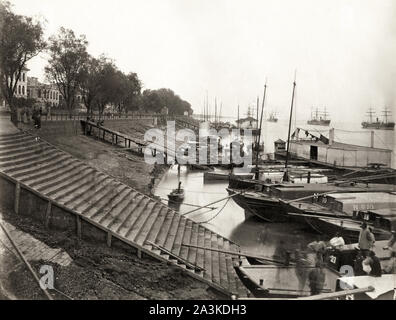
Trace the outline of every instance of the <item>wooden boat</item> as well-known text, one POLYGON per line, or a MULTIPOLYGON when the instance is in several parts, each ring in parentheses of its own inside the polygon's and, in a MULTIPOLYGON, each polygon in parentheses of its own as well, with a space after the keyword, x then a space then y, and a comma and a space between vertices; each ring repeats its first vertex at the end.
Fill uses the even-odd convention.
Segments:
POLYGON ((234 177, 236 177, 244 179, 252 179, 254 175, 253 173, 246 173, 248 174, 240 173, 232 173, 232 174, 225 172, 214 171, 210 172, 204 172, 203 178, 204 176, 204 181, 219 181, 217 180, 224 181, 228 181, 231 176, 234 177))
MULTIPOLYGON (((252 265, 234 266, 235 270, 241 281, 252 294, 257 298, 294 298, 307 296, 311 295, 308 278, 309 272, 313 270, 316 267, 308 266, 298 270, 296 266, 252 265)), ((338 272, 325 267, 323 267, 323 271, 325 274, 325 283, 322 292, 334 292, 336 288, 336 283, 340 276, 338 272)))
POLYGON ((282 201, 285 210, 297 220, 304 221, 315 230, 320 233, 326 234, 332 236, 336 233, 340 233, 344 238, 356 241, 359 235, 362 222, 366 222, 373 230, 376 239, 386 239, 390 237, 392 228, 396 228, 396 194, 383 192, 372 192, 358 193, 354 192, 352 193, 336 193, 318 196, 317 199, 312 198, 310 203, 301 201, 291 202, 282 201))
POLYGON ((375 289, 372 291, 346 296, 345 299, 352 300, 395 300, 395 274, 385 274, 380 277, 364 276, 346 277, 342 277, 337 280, 336 289, 338 291, 345 290, 345 288, 352 289, 364 288, 372 286, 375 289))
POLYGON ((172 190, 172 191, 168 196, 169 201, 176 202, 182 202, 184 199, 184 189, 181 188, 181 182, 179 182, 179 185, 177 189, 172 190))
MULTIPOLYGON (((324 258, 327 266, 333 270, 340 271, 342 266, 349 266, 354 267, 354 261, 356 257, 360 250, 357 242, 356 243, 348 244, 337 248, 328 248, 325 253, 324 258)), ((382 269, 384 270, 388 268, 391 261, 389 252, 383 249, 387 244, 389 240, 383 240, 379 241, 376 241, 372 250, 380 260, 382 269)))
MULTIPOLYGON (((257 183, 252 185, 252 189, 241 194, 234 196, 233 199, 237 204, 245 210, 246 218, 254 215, 267 222, 278 222, 290 220, 291 216, 287 212, 297 212, 304 213, 301 211, 290 211, 282 202, 311 196, 315 194, 321 194, 331 192, 345 193, 352 192, 358 193, 377 192, 389 192, 394 191, 395 186, 390 185, 341 183, 313 184, 290 184, 286 183, 276 184, 257 183)), ((227 188, 229 195, 241 192, 241 189, 227 188)), ((313 201, 310 199, 299 201, 304 204, 304 201, 313 201)), ((294 201, 291 205, 296 204, 294 201)), ((296 210, 293 206, 292 210, 296 210)))

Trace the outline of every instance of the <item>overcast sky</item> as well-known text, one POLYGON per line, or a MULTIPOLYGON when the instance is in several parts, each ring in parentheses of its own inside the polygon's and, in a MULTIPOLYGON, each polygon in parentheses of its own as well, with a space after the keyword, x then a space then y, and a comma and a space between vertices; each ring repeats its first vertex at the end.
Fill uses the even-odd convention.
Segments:
MULTIPOLYGON (((213 106, 215 97, 223 103, 223 115, 236 115, 238 103, 245 112, 249 104, 255 105, 257 95, 262 96, 264 81, 268 79, 267 109, 277 109, 280 118, 286 118, 289 110, 294 73, 297 68, 297 118, 303 120, 309 117, 311 106, 326 106, 335 121, 350 119, 363 120, 366 109, 371 105, 379 111, 385 106, 396 109, 396 0, 246 0, 242 1, 226 0, 115 0, 11 0, 15 12, 45 19, 46 38, 57 31, 62 26, 73 29, 77 34, 85 34, 89 42, 89 52, 96 56, 104 53, 115 60, 120 69, 126 72, 137 72, 145 88, 154 89, 164 87, 170 88, 192 104, 196 114, 201 112, 206 91, 213 106)), ((31 74, 42 78, 46 55, 42 55, 29 63, 31 74)))

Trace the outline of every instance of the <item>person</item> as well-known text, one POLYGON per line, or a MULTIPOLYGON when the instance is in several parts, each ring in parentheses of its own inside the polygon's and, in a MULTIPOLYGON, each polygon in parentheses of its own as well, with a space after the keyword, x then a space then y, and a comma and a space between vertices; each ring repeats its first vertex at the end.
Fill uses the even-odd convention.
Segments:
POLYGON ((323 268, 323 263, 319 261, 318 261, 315 267, 310 272, 308 277, 309 279, 309 285, 311 293, 311 295, 316 295, 321 293, 323 289, 325 281, 325 274, 323 268))
POLYGON ((354 271, 354 275, 357 276, 361 276, 366 274, 363 269, 363 262, 365 258, 365 257, 362 251, 359 250, 354 261, 354 265, 353 267, 354 271))
POLYGON ((389 250, 390 252, 390 257, 395 257, 396 255, 396 230, 392 230, 391 233, 391 237, 388 242, 386 246, 382 249, 386 250, 389 250))
POLYGON ((368 228, 367 224, 364 221, 361 226, 361 230, 359 236, 359 248, 364 252, 365 256, 367 256, 369 251, 372 247, 374 243, 375 239, 374 241, 373 235, 368 228))
POLYGON ((315 265, 317 261, 322 262, 324 261, 323 256, 327 248, 327 244, 318 237, 317 240, 314 241, 308 244, 307 246, 310 251, 315 254, 315 262, 314 266, 315 265))
POLYGON ((330 238, 329 244, 336 249, 338 249, 345 245, 345 241, 344 240, 341 236, 340 233, 337 232, 335 236, 331 239, 330 238))
POLYGON ((376 255, 374 251, 370 251, 369 255, 370 259, 370 264, 371 270, 369 274, 371 276, 377 277, 381 277, 382 273, 382 271, 381 264, 379 259, 376 255))
POLYGON ((373 249, 375 244, 376 238, 375 240, 375 236, 373 232, 373 227, 369 226, 371 227, 368 227, 369 233, 370 233, 370 237, 372 240, 371 248, 369 249, 373 249))
POLYGON ((287 250, 285 246, 285 244, 283 240, 280 240, 279 244, 276 248, 273 256, 274 260, 284 263, 286 265, 288 265, 290 261, 290 254, 287 250))
POLYGON ((306 251, 304 249, 302 243, 300 243, 300 245, 298 249, 296 249, 294 255, 296 263, 295 273, 299 282, 299 291, 302 291, 304 288, 308 277, 307 268, 309 266, 309 262, 306 251))
POLYGON ((387 272, 392 274, 396 273, 396 230, 392 230, 391 238, 389 240, 386 246, 382 248, 385 250, 389 250, 390 254, 390 258, 389 265, 385 268, 387 272))
MULTIPOLYGON (((290 253, 286 250, 284 241, 280 239, 280 241, 274 252, 273 256, 274 260, 287 266, 289 265, 290 257, 290 253)), ((276 272, 275 281, 279 283, 280 281, 280 275, 283 270, 283 268, 282 267, 278 267, 276 272)))

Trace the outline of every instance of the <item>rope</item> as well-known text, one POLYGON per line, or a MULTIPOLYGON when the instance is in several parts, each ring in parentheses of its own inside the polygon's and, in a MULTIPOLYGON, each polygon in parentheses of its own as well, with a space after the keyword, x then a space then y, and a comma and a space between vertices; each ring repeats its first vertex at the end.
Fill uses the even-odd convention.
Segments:
POLYGON ((205 221, 197 222, 198 224, 202 224, 207 223, 211 221, 217 217, 223 210, 226 206, 230 200, 232 198, 228 198, 227 200, 221 209, 212 217, 205 221))
MULTIPOLYGON (((192 204, 186 203, 182 202, 184 203, 181 203, 181 205, 191 206, 192 207, 207 208, 212 210, 210 211, 217 209, 217 207, 208 207, 192 204)), ((165 198, 159 197, 158 198, 164 201, 168 201, 170 200, 165 198)))

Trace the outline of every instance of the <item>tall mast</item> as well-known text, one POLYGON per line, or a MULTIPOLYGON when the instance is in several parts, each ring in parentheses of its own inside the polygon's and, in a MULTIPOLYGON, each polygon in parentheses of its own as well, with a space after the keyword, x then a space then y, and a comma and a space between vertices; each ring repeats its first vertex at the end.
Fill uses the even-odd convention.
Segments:
POLYGON ((388 115, 390 115, 390 112, 387 107, 385 107, 383 112, 385 120, 385 123, 388 123, 388 115))
POLYGON ((289 153, 290 145, 290 136, 291 126, 293 111, 294 100, 296 84, 296 75, 295 73, 295 78, 293 84, 293 88, 291 104, 290 115, 289 122, 288 135, 287 148, 286 157, 285 168, 285 172, 283 180, 287 182, 289 181, 289 178, 287 170, 288 166, 289 153))
POLYGON ((367 111, 366 113, 368 114, 370 121, 371 124, 372 122, 373 113, 374 115, 375 113, 370 106, 368 113, 367 111))
POLYGON ((259 117, 259 96, 257 96, 256 112, 256 118, 257 122, 256 126, 257 130, 259 126, 258 122, 259 120, 258 121, 259 117))
POLYGON ((267 84, 267 80, 264 86, 264 89, 262 105, 261 114, 259 131, 258 142, 258 147, 256 157, 256 166, 255 179, 259 180, 259 173, 258 164, 260 147, 260 143, 262 126, 263 115, 265 100, 266 96, 267 84))
POLYGON ((238 103, 238 107, 237 120, 237 127, 239 130, 240 125, 239 124, 239 105, 238 103))
POLYGON ((215 114, 214 121, 216 124, 217 120, 217 99, 215 96, 215 114))

